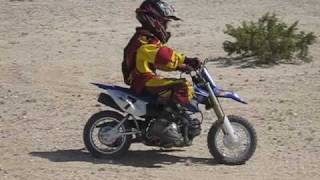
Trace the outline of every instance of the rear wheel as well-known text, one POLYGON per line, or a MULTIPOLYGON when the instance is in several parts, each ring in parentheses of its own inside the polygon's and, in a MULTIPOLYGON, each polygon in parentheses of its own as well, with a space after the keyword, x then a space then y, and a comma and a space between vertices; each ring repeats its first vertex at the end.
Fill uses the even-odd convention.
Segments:
POLYGON ((91 154, 96 157, 111 158, 116 158, 121 156, 128 151, 130 146, 130 142, 131 136, 129 135, 120 135, 126 131, 125 123, 121 125, 116 129, 114 129, 124 117, 120 114, 114 111, 103 111, 93 115, 86 124, 84 129, 83 136, 84 143, 86 147, 91 154))
POLYGON ((254 153, 256 148, 257 140, 257 136, 255 131, 252 125, 245 119, 241 117, 232 115, 227 117, 228 118, 235 132, 237 138, 237 142, 231 142, 227 135, 223 134, 223 121, 218 121, 213 124, 209 132, 207 140, 209 150, 212 155, 217 161, 221 163, 233 165, 242 164, 249 160, 254 153))

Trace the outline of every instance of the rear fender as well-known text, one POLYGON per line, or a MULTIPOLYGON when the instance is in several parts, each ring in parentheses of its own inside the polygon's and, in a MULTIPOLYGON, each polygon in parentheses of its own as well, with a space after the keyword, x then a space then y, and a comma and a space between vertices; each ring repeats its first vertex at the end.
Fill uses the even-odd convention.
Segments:
POLYGON ((131 114, 135 116, 142 116, 146 115, 147 108, 146 107, 148 103, 148 102, 145 101, 129 93, 128 93, 124 90, 117 88, 114 86, 100 84, 92 83, 93 84, 102 89, 106 90, 106 92, 99 95, 98 102, 99 102, 106 105, 118 110, 122 112, 127 112, 125 113, 131 114))
POLYGON ((98 97, 98 102, 103 104, 109 107, 111 107, 115 109, 121 111, 119 112, 124 112, 119 106, 113 99, 109 94, 104 93, 100 93, 98 97))

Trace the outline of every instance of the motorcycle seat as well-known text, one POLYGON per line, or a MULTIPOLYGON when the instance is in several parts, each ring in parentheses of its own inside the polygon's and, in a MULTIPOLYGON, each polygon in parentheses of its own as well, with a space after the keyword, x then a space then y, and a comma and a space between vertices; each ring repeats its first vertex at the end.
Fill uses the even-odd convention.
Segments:
POLYGON ((152 95, 146 92, 144 92, 140 95, 138 95, 131 89, 126 87, 118 86, 114 86, 114 89, 117 90, 124 92, 138 98, 143 100, 149 102, 155 101, 157 97, 156 95, 152 95))
POLYGON ((151 103, 155 101, 156 101, 157 97, 156 95, 152 95, 144 91, 142 95, 137 95, 134 91, 129 88, 115 85, 106 85, 102 84, 92 83, 92 84, 97 86, 98 87, 102 89, 109 90, 114 90, 123 92, 137 98, 147 102, 151 103))

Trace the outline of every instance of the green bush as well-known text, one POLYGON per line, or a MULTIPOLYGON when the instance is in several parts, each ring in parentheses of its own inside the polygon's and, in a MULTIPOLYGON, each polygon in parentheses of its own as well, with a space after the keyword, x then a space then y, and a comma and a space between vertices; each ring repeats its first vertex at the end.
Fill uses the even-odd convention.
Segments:
POLYGON ((280 21, 278 17, 274 14, 265 13, 257 22, 249 21, 251 22, 243 21, 240 27, 235 27, 227 23, 225 33, 235 38, 235 42, 227 41, 223 43, 224 50, 230 55, 235 54, 245 57, 256 56, 257 63, 268 64, 273 63, 277 63, 282 60, 289 62, 294 58, 298 58, 304 61, 308 61, 312 60, 308 56, 308 46, 314 43, 316 39, 316 37, 313 32, 307 33, 303 31, 298 31, 297 24, 298 26, 298 20, 289 26, 285 23, 280 21))

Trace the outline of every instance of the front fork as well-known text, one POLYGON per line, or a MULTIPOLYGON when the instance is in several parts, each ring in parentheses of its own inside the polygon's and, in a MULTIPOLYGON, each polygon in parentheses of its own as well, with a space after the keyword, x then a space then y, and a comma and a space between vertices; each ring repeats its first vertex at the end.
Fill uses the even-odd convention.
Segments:
POLYGON ((217 97, 215 95, 209 83, 206 83, 206 86, 209 92, 210 96, 210 102, 216 115, 217 115, 219 121, 223 121, 223 130, 224 134, 228 137, 234 142, 238 141, 238 137, 235 134, 235 132, 228 118, 223 111, 221 106, 219 102, 217 97))

